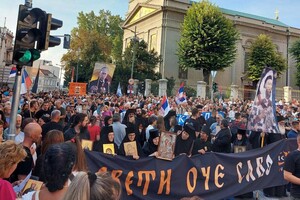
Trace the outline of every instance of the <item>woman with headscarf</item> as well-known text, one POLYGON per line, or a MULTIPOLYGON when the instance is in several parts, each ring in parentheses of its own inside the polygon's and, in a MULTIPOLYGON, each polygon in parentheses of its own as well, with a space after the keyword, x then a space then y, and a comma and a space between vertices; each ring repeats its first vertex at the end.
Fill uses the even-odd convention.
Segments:
POLYGON ((101 141, 103 139, 101 138, 106 138, 107 136, 109 127, 111 126, 113 122, 113 118, 110 116, 106 116, 104 120, 104 125, 101 129, 100 134, 101 141))
POLYGON ((158 129, 152 129, 148 131, 150 136, 147 142, 144 144, 143 151, 146 156, 152 156, 156 154, 154 153, 156 153, 158 149, 159 139, 159 133, 158 129))
POLYGON ((184 125, 183 130, 176 138, 175 149, 174 153, 176 157, 177 156, 183 154, 185 154, 189 156, 191 155, 193 146, 194 140, 191 136, 191 135, 195 135, 195 131, 194 127, 189 124, 185 124, 187 125, 184 125))
POLYGON ((247 137, 246 134, 246 130, 240 129, 238 129, 236 135, 237 133, 235 140, 233 142, 233 146, 245 146, 247 147, 249 142, 247 137))
POLYGON ((126 135, 121 144, 119 150, 119 155, 120 155, 131 157, 134 159, 138 159, 144 155, 142 149, 142 148, 139 142, 137 142, 136 137, 136 135, 135 130, 133 126, 130 126, 126 128, 126 135), (126 156, 126 151, 125 152, 124 144, 125 146, 127 142, 128 143, 131 142, 135 143, 136 148, 137 152, 136 151, 137 155, 127 155, 132 153, 128 152, 126 156))
MULTIPOLYGON (((118 154, 118 148, 116 144, 114 142, 114 136, 113 127, 111 126, 109 126, 103 130, 103 129, 101 130, 106 132, 101 133, 101 138, 99 142, 93 147, 93 151, 97 151, 99 152, 111 154, 113 152, 104 152, 105 150, 104 145, 109 144, 113 144, 114 148, 114 154, 118 154)), ((112 151, 112 150, 113 149, 109 150, 112 151)))

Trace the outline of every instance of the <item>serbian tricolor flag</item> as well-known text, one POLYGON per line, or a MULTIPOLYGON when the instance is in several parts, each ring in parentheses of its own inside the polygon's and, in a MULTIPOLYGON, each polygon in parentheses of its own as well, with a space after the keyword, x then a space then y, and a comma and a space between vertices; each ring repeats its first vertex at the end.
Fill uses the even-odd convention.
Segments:
POLYGON ((21 90, 20 94, 23 94, 27 93, 27 92, 29 89, 32 83, 32 82, 29 76, 28 75, 27 71, 24 69, 23 72, 22 77, 21 90))
POLYGON ((184 82, 182 82, 178 91, 175 98, 177 104, 179 104, 187 102, 186 97, 184 93, 184 82))
POLYGON ((164 95, 162 100, 161 103, 161 110, 160 108, 161 114, 165 117, 167 115, 170 110, 170 108, 167 97, 168 96, 164 95))
POLYGON ((11 68, 11 69, 10 73, 9 78, 15 77, 17 72, 17 69, 15 65, 11 68))

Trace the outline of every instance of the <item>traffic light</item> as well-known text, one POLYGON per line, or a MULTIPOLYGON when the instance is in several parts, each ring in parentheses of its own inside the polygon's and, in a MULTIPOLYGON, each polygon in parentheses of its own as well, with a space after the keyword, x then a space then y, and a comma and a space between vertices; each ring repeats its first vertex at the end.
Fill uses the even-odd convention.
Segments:
POLYGON ((54 47, 60 45, 61 41, 62 40, 58 37, 57 37, 50 35, 50 31, 53 30, 57 30, 57 29, 62 27, 63 23, 62 21, 54 18, 52 18, 52 14, 47 14, 45 20, 41 23, 41 27, 40 27, 42 34, 41 38, 38 43, 36 47, 40 50, 47 50, 49 46, 50 47, 54 47))
POLYGON ((213 92, 217 92, 218 90, 218 84, 215 82, 213 82, 213 87, 212 85, 213 92))
POLYGON ((70 44, 71 36, 68 34, 64 34, 64 39, 63 48, 66 49, 70 49, 70 44))
POLYGON ((145 83, 146 82, 142 81, 140 87, 140 93, 144 93, 145 89, 145 83))
POLYGON ((13 59, 13 64, 20 65, 32 66, 33 61, 40 58, 40 52, 35 49, 35 44, 41 37, 42 33, 38 26, 38 24, 45 19, 46 13, 42 10, 38 8, 34 8, 32 9, 24 5, 19 5, 19 11, 17 25, 16 35, 14 48, 13 59))

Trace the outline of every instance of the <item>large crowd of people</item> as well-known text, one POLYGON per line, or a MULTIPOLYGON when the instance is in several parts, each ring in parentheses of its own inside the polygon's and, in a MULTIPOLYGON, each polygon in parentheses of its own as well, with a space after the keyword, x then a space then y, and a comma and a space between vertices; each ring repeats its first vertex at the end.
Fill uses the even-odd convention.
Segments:
MULTIPOLYGON (((105 174, 91 174, 88 170, 82 145, 82 140, 88 140, 93 143, 92 150, 104 153, 121 155, 134 160, 149 156, 157 156, 161 132, 171 132, 175 134, 173 157, 185 154, 191 156, 208 152, 236 153, 242 151, 261 147, 285 138, 296 138, 300 130, 299 122, 300 114, 300 102, 295 100, 290 103, 280 100, 276 102, 276 118, 279 128, 279 133, 265 133, 246 130, 248 117, 251 110, 252 101, 218 99, 215 103, 207 99, 192 97, 182 104, 177 105, 174 97, 169 97, 170 112, 165 113, 161 106, 162 97, 152 96, 147 97, 130 95, 119 97, 113 94, 94 94, 82 96, 70 96, 57 91, 34 94, 27 94, 21 97, 19 112, 17 118, 15 137, 14 142, 8 140, 8 130, 10 121, 12 92, 3 91, 0 106, 0 132, 1 140, 0 149, 1 155, 0 162, 7 167, 0 167, 0 195, 10 195, 6 199, 15 199, 17 195, 28 199, 120 199, 120 184, 105 174), (31 171, 33 175, 46 184, 40 190, 21 194, 13 194, 12 185, 25 178, 31 171), (178 123, 178 116, 188 116, 184 123, 178 123), (136 149, 132 150, 131 143, 135 145, 136 149), (104 180, 108 184, 103 184, 104 180)), ((286 196, 287 189, 286 185, 264 189, 265 195, 279 197, 286 196)), ((297 167, 298 177, 300 171, 297 167)))

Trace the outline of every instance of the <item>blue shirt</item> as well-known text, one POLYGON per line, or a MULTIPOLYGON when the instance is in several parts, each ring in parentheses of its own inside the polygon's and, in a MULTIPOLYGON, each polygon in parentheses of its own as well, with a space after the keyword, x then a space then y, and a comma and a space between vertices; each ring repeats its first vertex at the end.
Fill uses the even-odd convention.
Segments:
POLYGON ((296 131, 292 129, 292 130, 289 131, 287 135, 288 138, 297 138, 298 132, 296 132, 296 131))

